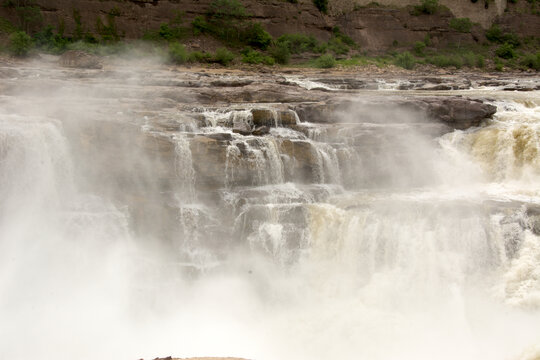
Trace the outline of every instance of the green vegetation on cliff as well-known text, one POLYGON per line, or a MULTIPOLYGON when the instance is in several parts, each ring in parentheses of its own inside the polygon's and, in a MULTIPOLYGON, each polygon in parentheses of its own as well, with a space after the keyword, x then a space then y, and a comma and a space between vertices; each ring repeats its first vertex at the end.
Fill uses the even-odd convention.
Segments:
POLYGON ((473 24, 469 18, 451 18, 449 22, 449 27, 453 29, 460 32, 467 33, 471 32, 471 30, 473 26, 473 24))
POLYGON ((411 13, 414 15, 427 14, 434 14, 438 11, 439 7, 438 0, 421 0, 421 4, 414 6, 414 7, 411 13))
POLYGON ((5 0, 1 3, 4 8, 11 9, 15 12, 18 20, 18 25, 19 29, 29 33, 33 28, 40 27, 43 21, 43 17, 39 7, 34 0, 5 0))
POLYGON ((20 31, 10 34, 10 44, 9 48, 12 53, 17 56, 26 56, 32 48, 33 42, 31 37, 27 35, 24 31, 20 31))
MULTIPOLYGON (((322 41, 308 33, 287 33, 275 38, 249 13, 240 0, 212 0, 203 14, 187 20, 186 13, 180 11, 170 15, 170 20, 146 31, 141 40, 126 40, 118 19, 126 14, 121 4, 112 6, 94 21, 85 20, 78 9, 72 9, 72 20, 68 22, 69 34, 66 33, 63 19, 53 26, 43 24, 43 18, 33 0, 4 0, 4 9, 12 12, 14 23, 0 17, 0 34, 18 34, 6 39, 4 50, 15 56, 26 56, 36 51, 59 54, 67 50, 75 49, 103 55, 119 52, 132 48, 135 42, 146 51, 165 57, 169 62, 177 64, 200 63, 210 63, 226 65, 236 63, 272 65, 293 63, 302 66, 311 66, 325 68, 336 66, 362 66, 371 64, 381 67, 395 65, 409 70, 426 64, 444 68, 529 69, 538 70, 538 51, 540 43, 537 37, 522 37, 497 24, 482 33, 482 29, 468 18, 454 18, 435 0, 419 0, 419 5, 405 9, 425 19, 443 17, 447 31, 458 40, 453 43, 442 42, 440 34, 426 33, 424 39, 402 44, 396 40, 386 51, 368 53, 359 47, 352 38, 338 27, 328 28, 327 41, 322 41), (206 39, 212 38, 212 46, 199 46, 199 38, 206 39), (460 44, 468 36, 476 39, 476 46, 470 43, 460 44)), ((328 11, 328 1, 316 1, 316 6, 323 12, 328 11)), ((381 7, 374 3, 368 7, 381 7)))
POLYGON ((321 12, 326 14, 328 11, 328 0, 313 0, 313 2, 315 6, 321 12))

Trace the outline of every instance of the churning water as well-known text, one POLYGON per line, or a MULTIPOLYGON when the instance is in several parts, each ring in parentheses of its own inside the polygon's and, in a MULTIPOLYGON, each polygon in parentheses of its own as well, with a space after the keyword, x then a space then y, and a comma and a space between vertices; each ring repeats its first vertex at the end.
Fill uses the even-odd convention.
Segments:
POLYGON ((78 95, 61 98, 85 115, 73 122, 76 112, 63 113, 49 103, 42 117, 22 107, 40 101, 41 93, 3 98, 5 106, 0 115, 0 359, 131 359, 161 356, 239 356, 255 359, 492 359, 532 360, 540 358, 540 94, 499 94, 496 101, 498 112, 493 121, 479 128, 451 132, 437 138, 429 137, 405 122, 395 131, 391 130, 406 114, 396 113, 388 124, 362 123, 357 113, 347 114, 347 125, 333 135, 322 125, 309 124, 307 133, 278 128, 263 137, 243 136, 226 129, 211 112, 205 126, 148 131, 146 121, 132 133, 121 127, 105 136, 90 125, 102 115, 95 107, 118 110, 104 99, 91 106, 78 95), (149 136, 155 153, 143 156, 125 144, 143 144, 136 139, 141 134, 149 136), (165 168, 158 165, 167 143, 171 145, 171 160, 165 168), (219 134, 219 142, 205 135, 219 134))

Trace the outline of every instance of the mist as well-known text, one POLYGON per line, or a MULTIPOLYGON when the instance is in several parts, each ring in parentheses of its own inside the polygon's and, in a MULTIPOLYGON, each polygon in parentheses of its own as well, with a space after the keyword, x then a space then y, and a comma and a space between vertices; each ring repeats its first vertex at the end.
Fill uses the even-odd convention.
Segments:
POLYGON ((225 81, 248 76, 265 83, 267 76, 172 70, 155 58, 136 62, 112 59, 102 70, 66 69, 47 59, 3 68, 11 70, 0 85, 0 358, 13 359, 150 359, 160 356, 234 356, 249 359, 537 359, 540 355, 540 245, 538 230, 540 163, 538 159, 540 99, 537 91, 529 94, 498 94, 496 118, 479 128, 458 131, 433 122, 424 112, 388 102, 384 96, 346 93, 349 104, 329 114, 332 124, 298 122, 287 127, 284 118, 295 109, 287 104, 207 102, 200 94, 209 93, 213 79, 225 81), (255 124, 253 108, 266 110, 275 125, 264 136, 243 135, 232 130, 238 123, 255 124))

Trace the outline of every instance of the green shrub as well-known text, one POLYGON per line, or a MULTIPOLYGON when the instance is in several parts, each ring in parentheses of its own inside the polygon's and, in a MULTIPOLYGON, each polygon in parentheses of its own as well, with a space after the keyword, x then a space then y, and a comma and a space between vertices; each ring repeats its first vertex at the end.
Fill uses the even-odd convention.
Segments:
POLYGON ((268 56, 266 56, 258 51, 250 49, 248 49, 242 52, 242 62, 252 64, 259 64, 272 65, 276 62, 275 61, 272 57, 268 56))
POLYGON ((451 28, 459 32, 465 33, 469 33, 471 30, 473 25, 469 18, 452 18, 449 23, 450 28, 451 28))
POLYGON ((40 31, 36 33, 33 35, 34 41, 36 46, 41 48, 46 47, 52 44, 54 40, 54 33, 53 28, 50 24, 40 31))
POLYGON ((299 54, 305 52, 317 52, 318 42, 314 37, 310 35, 300 34, 286 34, 281 36, 277 39, 277 43, 284 43, 289 49, 290 53, 295 54, 299 54))
POLYGON ((149 31, 143 35, 143 39, 148 40, 164 40, 168 41, 179 40, 183 38, 188 34, 189 30, 188 28, 183 26, 183 17, 182 13, 177 13, 176 16, 167 23, 161 23, 158 29, 149 31))
POLYGON ((264 29, 259 23, 252 23, 245 29, 242 35, 244 42, 249 45, 260 49, 264 50, 268 48, 272 41, 271 35, 266 31, 264 29))
POLYGON ((466 66, 471 67, 475 67, 475 66, 477 62, 477 58, 475 54, 471 52, 468 52, 462 55, 463 64, 466 66))
POLYGON ((504 36, 504 43, 508 43, 515 47, 519 47, 521 45, 521 41, 518 35, 517 35, 513 33, 506 33, 504 36))
POLYGON ((214 61, 221 64, 225 66, 227 65, 234 60, 234 54, 225 48, 221 47, 223 48, 218 48, 215 53, 213 59, 214 61))
POLYGON ((60 33, 54 34, 52 26, 48 25, 41 31, 36 33, 33 37, 34 41, 34 45, 44 51, 52 53, 57 54, 61 53, 66 50, 71 40, 62 36, 60 33))
POLYGON ((16 56, 21 57, 27 56, 33 45, 32 39, 26 32, 22 31, 18 31, 10 35, 9 40, 9 50, 12 54, 16 56))
POLYGON ((188 62, 194 62, 203 63, 211 61, 212 57, 212 55, 205 52, 195 51, 188 54, 188 62))
POLYGON ((484 56, 480 55, 477 55, 476 60, 476 66, 479 68, 484 68, 485 66, 485 60, 484 56))
POLYGON ((528 54, 519 62, 524 66, 533 69, 538 70, 536 71, 540 70, 540 51, 535 54, 528 54))
POLYGON ((503 71, 504 64, 499 58, 495 58, 494 62, 495 64, 495 70, 499 72, 503 71))
POLYGON ((439 6, 438 1, 439 0, 421 0, 421 4, 414 7, 413 14, 413 15, 428 14, 433 14, 437 12, 439 6))
POLYGON ((169 45, 169 53, 168 51, 169 59, 170 61, 177 64, 183 64, 187 62, 189 58, 189 55, 184 45, 179 43, 173 43, 169 45))
POLYGON ((332 29, 333 35, 333 37, 339 39, 345 44, 350 47, 352 47, 356 46, 356 44, 352 38, 342 32, 340 28, 336 26, 332 29))
POLYGON ((210 5, 208 13, 210 17, 220 19, 243 18, 247 17, 247 13, 244 7, 240 1, 236 0, 214 0, 210 5))
POLYGON ((95 54, 99 53, 98 48, 98 44, 94 43, 90 43, 79 40, 78 41, 68 44, 67 49, 70 50, 79 50, 95 54))
POLYGON ((421 41, 416 41, 414 45, 414 53, 419 56, 423 56, 424 55, 424 51, 426 47, 426 45, 425 43, 421 41))
POLYGON ((413 69, 416 63, 416 61, 414 57, 411 53, 407 52, 403 52, 403 53, 397 55, 394 61, 394 64, 403 68, 408 69, 413 69))
POLYGON ((328 0, 313 0, 314 5, 316 6, 318 10, 325 14, 327 13, 328 9, 328 0))
POLYGON ((453 66, 457 68, 461 68, 463 65, 463 60, 460 56, 456 55, 438 55, 427 59, 426 61, 438 67, 449 67, 453 66))
POLYGON ((206 19, 208 24, 207 28, 207 32, 218 38, 219 38, 228 42, 239 42, 242 31, 242 27, 244 20, 248 15, 242 4, 237 0, 213 0, 209 8, 206 19))
POLYGON ((333 37, 328 41, 327 48, 335 54, 338 55, 346 55, 349 51, 349 47, 344 43, 343 43, 341 39, 333 37))
POLYGON ((280 64, 288 64, 290 60, 290 52, 287 43, 283 42, 279 43, 277 43, 270 48, 269 51, 270 55, 274 58, 275 61, 280 64))
POLYGON ((198 16, 193 19, 193 20, 191 24, 192 26, 194 35, 198 35, 202 33, 206 33, 210 32, 210 26, 202 16, 198 16))
POLYGON ((328 43, 319 43, 313 50, 313 52, 321 54, 325 54, 328 51, 329 47, 328 43))
POLYGON ((207 33, 227 43, 228 45, 236 47, 241 44, 245 44, 257 48, 264 50, 268 48, 272 42, 272 36, 258 23, 254 23, 246 21, 248 14, 240 1, 236 0, 213 0, 205 17, 201 16, 195 17, 191 23, 194 35, 198 35, 202 33, 207 33))
POLYGON ((164 23, 163 22, 160 26, 158 33, 159 37, 161 37, 161 38, 169 41, 175 38, 177 38, 177 34, 175 34, 174 30, 170 28, 168 24, 164 23))
POLYGON ((92 33, 88 32, 84 35, 84 42, 93 44, 97 44, 98 42, 98 40, 92 33))
POLYGON ((508 43, 516 47, 520 46, 521 42, 519 38, 516 34, 512 33, 504 33, 498 25, 494 24, 486 32, 486 37, 489 41, 499 43, 501 44, 508 43))
POLYGON ((430 46, 431 44, 431 38, 429 33, 427 33, 424 38, 424 42, 426 46, 430 46))
POLYGON ((494 42, 503 42, 503 34, 502 30, 498 25, 494 24, 486 31, 486 37, 489 41, 494 42))
POLYGON ((511 59, 516 57, 516 54, 513 45, 509 43, 505 43, 498 48, 496 49, 495 54, 499 57, 505 59, 511 59))
POLYGON ((326 54, 321 56, 315 60, 315 66, 318 68, 331 68, 335 66, 336 61, 334 57, 330 54, 326 54))

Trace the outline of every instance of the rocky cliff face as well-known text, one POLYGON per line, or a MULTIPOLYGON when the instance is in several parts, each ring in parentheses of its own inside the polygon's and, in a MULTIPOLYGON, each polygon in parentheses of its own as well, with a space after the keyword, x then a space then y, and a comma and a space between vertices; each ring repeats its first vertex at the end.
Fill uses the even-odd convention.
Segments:
MULTIPOLYGON (((496 17, 503 15, 507 5, 507 0, 497 0, 489 2, 487 8, 484 1, 479 1, 473 2, 469 0, 439 0, 440 4, 447 7, 455 17, 469 17, 471 21, 480 23, 485 28, 489 27, 496 17)), ((355 8, 367 6, 374 3, 370 0, 335 0, 330 2, 332 12, 337 14, 352 12, 355 8)), ((419 4, 419 0, 382 0, 376 2, 383 6, 398 8, 415 5, 419 4)))
MULTIPOLYGON (((434 41, 434 45, 444 46, 449 43, 467 44, 476 42, 482 39, 480 26, 467 35, 456 31, 447 26, 451 17, 466 17, 486 28, 495 20, 520 33, 533 35, 540 26, 539 16, 517 11, 504 12, 507 6, 506 0, 490 1, 487 10, 482 1, 473 3, 468 0, 445 0, 440 2, 450 10, 444 10, 434 15, 412 16, 404 6, 419 3, 414 0, 405 1, 381 0, 375 5, 366 0, 354 2, 348 1, 330 1, 328 15, 322 14, 310 0, 300 0, 296 3, 277 0, 243 0, 243 4, 254 20, 261 23, 274 37, 287 33, 309 33, 322 40, 330 39, 332 27, 338 26, 364 49, 371 51, 384 50, 391 46, 401 45, 409 46, 416 41, 422 41, 428 32, 434 41)), ((146 31, 157 29, 161 23, 168 22, 180 12, 186 24, 190 23, 195 17, 206 13, 211 0, 190 1, 166 0, 132 0, 120 2, 111 0, 83 0, 75 2, 67 0, 37 0, 36 3, 42 12, 44 23, 55 27, 63 23, 67 34, 72 34, 76 27, 74 11, 80 13, 82 26, 85 31, 96 32, 96 22, 107 24, 109 14, 114 13, 114 25, 119 34, 128 38, 140 38, 146 31)), ((16 15, 13 9, 0 8, 0 14, 16 22, 16 15)))

